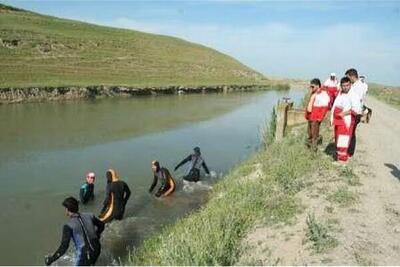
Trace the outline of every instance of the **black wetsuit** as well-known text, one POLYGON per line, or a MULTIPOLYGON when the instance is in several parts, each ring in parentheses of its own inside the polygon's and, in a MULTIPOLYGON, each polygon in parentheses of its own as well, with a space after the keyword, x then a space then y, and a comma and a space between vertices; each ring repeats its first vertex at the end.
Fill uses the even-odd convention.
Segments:
POLYGON ((49 265, 63 255, 67 251, 71 239, 73 239, 76 251, 76 257, 75 266, 81 266, 94 265, 99 255, 100 255, 101 247, 99 240, 100 236, 104 229, 104 223, 102 222, 91 213, 84 213, 80 214, 78 213, 72 215, 68 222, 63 227, 62 239, 59 247, 54 254, 46 259, 46 265, 49 265))
POLYGON ((172 186, 174 186, 174 181, 171 183, 170 179, 173 179, 170 174, 167 168, 162 167, 154 176, 153 182, 149 190, 150 194, 152 192, 156 185, 159 179, 161 184, 161 185, 156 194, 154 195, 157 197, 159 197, 168 191, 171 187, 172 186))
POLYGON ((108 183, 106 189, 106 197, 103 204, 103 208, 101 212, 102 213, 104 213, 107 209, 111 200, 111 195, 113 192, 114 198, 112 210, 112 216, 111 216, 104 222, 109 222, 114 219, 118 220, 122 220, 124 214, 125 208, 125 206, 131 194, 131 192, 128 186, 125 182, 121 181, 113 181, 115 182, 108 183))
POLYGON ((176 170, 181 166, 190 161, 192 165, 190 169, 188 174, 183 177, 183 179, 188 181, 195 182, 199 181, 200 177, 200 166, 204 168, 205 172, 208 174, 210 173, 208 168, 205 162, 202 158, 201 155, 191 154, 179 163, 175 168, 175 170, 176 170))
POLYGON ((94 184, 93 184, 86 183, 82 185, 80 189, 80 200, 82 204, 87 204, 89 201, 94 199, 94 184))

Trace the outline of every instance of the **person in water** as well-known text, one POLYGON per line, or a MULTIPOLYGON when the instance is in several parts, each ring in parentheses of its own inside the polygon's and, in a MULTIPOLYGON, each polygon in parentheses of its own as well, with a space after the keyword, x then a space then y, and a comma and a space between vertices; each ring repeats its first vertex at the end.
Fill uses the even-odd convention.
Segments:
POLYGON ((196 182, 199 181, 200 177, 200 167, 203 167, 206 173, 210 174, 209 170, 206 164, 201 155, 200 149, 199 147, 195 147, 194 149, 194 153, 190 155, 183 160, 175 167, 175 171, 181 166, 188 162, 190 162, 190 168, 188 174, 183 177, 184 180, 192 182, 196 182))
POLYGON ((75 247, 76 255, 75 266, 87 266, 95 264, 99 256, 101 251, 100 236, 104 229, 104 223, 90 213, 79 213, 79 205, 78 200, 73 197, 67 197, 62 203, 66 210, 66 214, 69 219, 64 225, 63 227, 61 243, 58 249, 53 255, 45 257, 45 264, 50 265, 67 252, 71 238, 73 240, 75 247))
POLYGON ((118 220, 122 220, 127 202, 131 194, 131 192, 127 184, 123 181, 118 180, 118 175, 114 169, 110 169, 106 172, 107 184, 106 191, 106 195, 101 212, 100 217, 99 215, 100 220, 106 223, 110 222, 114 219, 118 220))
POLYGON ((81 186, 80 191, 80 200, 82 204, 86 204, 94 199, 94 189, 95 173, 93 172, 91 172, 86 175, 86 182, 81 186))
POLYGON ((175 187, 175 182, 167 168, 161 167, 158 161, 153 161, 152 164, 152 169, 154 176, 153 182, 149 190, 149 193, 153 193, 152 192, 157 184, 158 180, 160 180, 161 185, 159 189, 157 191, 155 195, 156 197, 160 197, 161 196, 165 197, 172 194, 174 192, 176 185, 175 187))

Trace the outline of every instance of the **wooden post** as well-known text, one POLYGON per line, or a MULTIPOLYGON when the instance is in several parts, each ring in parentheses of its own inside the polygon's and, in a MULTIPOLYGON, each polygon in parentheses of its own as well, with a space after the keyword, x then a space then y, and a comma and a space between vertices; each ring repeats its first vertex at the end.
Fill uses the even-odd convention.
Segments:
POLYGON ((293 102, 289 101, 290 100, 285 98, 283 102, 278 102, 277 107, 277 111, 275 139, 277 141, 281 141, 283 138, 285 133, 285 129, 287 124, 287 118, 288 110, 293 107, 293 102))

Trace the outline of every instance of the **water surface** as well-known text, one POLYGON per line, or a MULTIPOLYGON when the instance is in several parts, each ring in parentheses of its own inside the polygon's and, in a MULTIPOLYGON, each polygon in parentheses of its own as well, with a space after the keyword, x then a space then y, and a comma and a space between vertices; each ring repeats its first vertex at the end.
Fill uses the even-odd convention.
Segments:
MULTIPOLYGON (((134 98, 121 98, 59 103, 40 103, 8 105, 0 106, 1 129, 0 134, 0 221, 1 228, 0 265, 32 265, 43 264, 43 256, 56 250, 60 240, 62 225, 66 218, 60 203, 67 196, 78 196, 79 188, 83 182, 85 173, 93 170, 98 175, 95 185, 96 201, 82 209, 98 214, 103 199, 105 184, 104 172, 111 167, 115 168, 122 179, 128 183, 132 191, 132 197, 127 206, 126 217, 123 221, 110 224, 102 238, 103 250, 99 263, 104 265, 115 263, 115 259, 126 256, 126 248, 138 245, 146 237, 159 231, 162 226, 173 222, 199 206, 206 201, 209 189, 216 180, 236 164, 244 160, 259 147, 261 129, 278 99, 288 96, 298 100, 302 97, 302 91, 276 92, 272 91, 265 93, 189 95, 134 98), (209 168, 218 174, 216 178, 205 178, 201 184, 189 187, 184 190, 180 179, 187 169, 183 168, 173 174, 178 180, 178 189, 170 199, 156 199, 147 193, 152 180, 150 162, 155 159, 172 171, 174 166, 190 153, 193 146, 200 146, 209 168)), ((71 264, 68 257, 58 263, 71 264)))

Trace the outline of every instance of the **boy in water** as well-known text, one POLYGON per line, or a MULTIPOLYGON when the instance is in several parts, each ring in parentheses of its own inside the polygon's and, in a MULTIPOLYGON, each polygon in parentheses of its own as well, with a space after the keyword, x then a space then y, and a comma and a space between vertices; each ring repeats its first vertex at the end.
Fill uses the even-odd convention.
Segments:
POLYGON ((82 204, 86 204, 90 201, 94 199, 94 189, 95 173, 93 172, 89 172, 86 176, 86 182, 81 186, 80 191, 80 200, 82 204))
POLYGON ((161 185, 159 189, 157 191, 155 195, 157 197, 161 197, 161 196, 165 197, 172 194, 175 190, 175 182, 168 169, 161 167, 159 162, 155 160, 156 161, 152 161, 151 166, 153 173, 153 182, 149 190, 149 193, 152 193, 159 180, 161 185))

